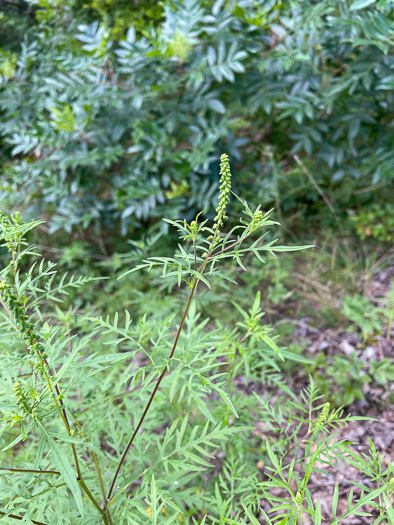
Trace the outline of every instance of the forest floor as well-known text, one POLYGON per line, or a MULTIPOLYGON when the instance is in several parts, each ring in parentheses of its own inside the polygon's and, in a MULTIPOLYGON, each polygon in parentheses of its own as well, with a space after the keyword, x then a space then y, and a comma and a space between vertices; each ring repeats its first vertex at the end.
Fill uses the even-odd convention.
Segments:
MULTIPOLYGON (((346 414, 368 418, 364 420, 352 422, 340 430, 337 439, 351 441, 354 449, 360 454, 368 453, 372 439, 378 453, 384 455, 381 468, 386 469, 390 461, 394 461, 394 382, 388 380, 386 384, 377 383, 371 375, 368 382, 362 382, 363 400, 355 399, 345 410, 346 414)), ((305 356, 314 359, 318 353, 323 353, 328 367, 337 354, 352 356, 367 364, 372 360, 379 361, 386 359, 394 363, 394 325, 384 325, 380 333, 365 341, 354 330, 350 332, 339 328, 325 327, 324 323, 317 326, 315 320, 307 317, 302 317, 296 321, 296 327, 288 338, 304 347, 305 356)), ((328 521, 332 516, 332 497, 336 484, 339 488, 338 515, 345 513, 348 507, 349 492, 354 489, 354 496, 358 496, 362 493, 361 485, 370 486, 374 482, 358 469, 343 463, 334 468, 321 465, 325 472, 313 473, 308 484, 316 502, 319 497, 321 501, 322 516, 328 521), (355 486, 355 482, 361 486, 355 486)), ((394 275, 394 265, 389 266, 373 274, 367 282, 362 283, 364 293, 375 306, 387 307, 387 298, 390 292, 394 275)), ((375 517, 348 517, 345 525, 368 525, 377 517, 376 509, 368 508, 375 517)), ((291 377, 295 392, 307 387, 307 378, 305 374, 295 374, 291 377)))

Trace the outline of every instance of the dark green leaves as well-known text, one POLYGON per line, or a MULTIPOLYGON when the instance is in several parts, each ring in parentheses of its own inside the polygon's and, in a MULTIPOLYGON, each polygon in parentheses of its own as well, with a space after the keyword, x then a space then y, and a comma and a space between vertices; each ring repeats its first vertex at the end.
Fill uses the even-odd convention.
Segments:
MULTIPOLYGON (((1 85, 0 106, 3 116, 0 128, 4 143, 4 181, 0 193, 9 207, 34 194, 34 204, 51 211, 51 231, 63 228, 70 233, 76 226, 105 225, 124 234, 166 216, 191 218, 200 209, 214 209, 215 160, 225 143, 230 158, 238 160, 237 184, 251 189, 250 180, 256 181, 249 195, 272 206, 277 186, 260 175, 271 170, 269 158, 261 157, 254 130, 273 129, 263 140, 273 159, 285 156, 285 165, 295 152, 323 167, 336 183, 351 177, 366 177, 365 185, 392 179, 392 136, 388 108, 392 106, 393 76, 392 53, 394 29, 389 3, 383 0, 284 3, 267 5, 235 3, 230 9, 226 2, 207 3, 199 1, 172 3, 165 9, 155 37, 143 36, 132 27, 116 42, 104 24, 80 22, 83 14, 67 3, 59 9, 56 31, 45 16, 28 46, 18 48, 13 63, 5 52, 3 68, 10 72, 1 85)), ((278 180, 286 184, 286 176, 278 169, 278 180)), ((298 189, 302 203, 306 190, 298 189)))

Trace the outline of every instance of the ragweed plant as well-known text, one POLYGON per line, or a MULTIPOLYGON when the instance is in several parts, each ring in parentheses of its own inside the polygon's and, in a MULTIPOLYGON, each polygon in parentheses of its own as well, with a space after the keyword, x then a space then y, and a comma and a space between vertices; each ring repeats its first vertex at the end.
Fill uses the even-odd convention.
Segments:
POLYGON ((196 219, 190 225, 184 221, 165 221, 176 226, 181 236, 185 239, 191 238, 194 251, 188 252, 179 244, 179 253, 173 258, 164 258, 154 257, 146 260, 141 264, 125 273, 122 277, 144 268, 151 269, 157 267, 162 267, 162 277, 169 277, 176 276, 179 287, 184 280, 190 289, 190 293, 169 355, 162 369, 143 412, 122 455, 111 484, 104 509, 105 513, 111 501, 117 479, 124 461, 143 423, 162 381, 167 374, 170 363, 174 357, 182 330, 197 287, 200 282, 211 288, 210 279, 219 275, 225 279, 230 279, 225 274, 221 274, 217 268, 220 261, 226 258, 231 258, 236 260, 242 268, 246 270, 241 259, 250 254, 255 256, 263 262, 260 252, 267 252, 271 254, 282 251, 298 250, 308 247, 290 247, 276 246, 275 240, 264 244, 265 233, 261 235, 255 240, 246 244, 255 231, 276 223, 269 219, 269 214, 263 215, 258 208, 254 213, 244 201, 244 212, 249 221, 242 220, 240 224, 234 227, 225 235, 220 232, 227 218, 226 214, 231 190, 231 174, 228 156, 224 153, 221 157, 220 172, 220 187, 219 202, 213 226, 209 227, 207 219, 199 225, 196 219))
MULTIPOLYGON (((334 518, 335 525, 368 504, 378 509, 380 523, 388 516, 393 490, 392 467, 385 467, 377 454, 359 456, 336 432, 352 419, 322 402, 313 385, 298 397, 282 378, 280 365, 283 360, 304 361, 281 346, 271 327, 263 324, 264 314, 258 293, 249 311, 236 307, 241 319, 233 326, 227 326, 224 319, 201 319, 195 299, 204 288, 209 291, 218 280, 234 284, 223 263, 232 261, 245 271, 251 259, 304 247, 285 247, 266 240, 267 228, 277 224, 258 208, 253 210, 242 200, 244 210, 238 224, 226 232, 226 221, 231 198, 231 174, 227 156, 221 158, 221 177, 219 203, 213 224, 197 216, 194 221, 166 221, 177 228, 183 243, 173 257, 150 257, 120 275, 133 303, 147 301, 147 294, 141 294, 138 270, 146 269, 180 289, 174 302, 167 297, 159 312, 158 302, 152 304, 152 315, 145 315, 133 323, 130 311, 100 318, 78 290, 90 280, 57 275, 54 263, 43 260, 27 267, 27 260, 38 256, 38 250, 26 243, 25 234, 39 223, 23 224, 21 219, 4 216, 1 221, 3 245, 11 254, 0 274, 0 296, 3 309, 0 325, 0 407, 1 415, 0 438, 0 522, 13 523, 17 520, 41 525, 56 524, 190 524, 305 523, 307 514, 319 525, 323 516, 318 502, 313 502, 309 487, 312 475, 342 460, 359 468, 369 479, 359 496, 350 498, 348 513, 334 518), (251 384, 266 388, 268 395, 243 391, 251 384), (263 423, 274 438, 261 438, 257 429, 263 423), (275 388, 276 402, 269 392, 275 388)), ((105 281, 95 283, 105 293, 105 281)))

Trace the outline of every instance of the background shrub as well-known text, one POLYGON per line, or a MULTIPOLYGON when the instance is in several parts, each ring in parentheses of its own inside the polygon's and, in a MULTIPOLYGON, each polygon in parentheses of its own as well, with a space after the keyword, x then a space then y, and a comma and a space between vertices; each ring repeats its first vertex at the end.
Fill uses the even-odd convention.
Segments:
MULTIPOLYGON (((50 218, 51 230, 95 227, 120 228, 122 233, 155 224, 161 216, 192 218, 200 208, 206 211, 214 204, 217 161, 220 151, 227 151, 237 167, 235 185, 243 194, 261 198, 264 205, 276 205, 278 209, 316 215, 316 202, 322 199, 307 173, 328 193, 338 189, 333 206, 340 214, 352 201, 355 189, 379 184, 383 187, 392 180, 393 166, 392 152, 393 60, 391 54, 394 30, 388 1, 380 1, 363 8, 351 1, 291 2, 217 1, 213 4, 198 0, 157 4, 160 23, 140 31, 135 11, 127 11, 138 32, 132 26, 124 37, 120 27, 130 19, 123 17, 122 4, 92 2, 93 8, 109 13, 105 22, 88 22, 92 12, 71 1, 33 3, 28 32, 18 32, 20 48, 8 39, 1 55, 2 80, 0 98, 3 161, 1 195, 4 203, 24 202, 32 216, 44 213, 50 218), (299 155, 307 172, 294 162, 293 155, 299 155)), ((357 201, 371 203, 374 197, 367 193, 357 201)), ((144 3, 143 16, 151 18, 149 5, 144 3)))

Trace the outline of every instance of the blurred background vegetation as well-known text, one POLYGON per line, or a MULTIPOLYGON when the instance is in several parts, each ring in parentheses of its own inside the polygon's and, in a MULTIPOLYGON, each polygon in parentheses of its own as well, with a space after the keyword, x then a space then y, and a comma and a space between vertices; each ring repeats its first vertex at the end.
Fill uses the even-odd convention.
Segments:
MULTIPOLYGON (((63 269, 85 275, 106 275, 110 280, 90 283, 83 296, 69 298, 81 308, 88 304, 102 314, 127 307, 135 316, 149 312, 161 320, 180 307, 170 288, 152 288, 148 276, 130 277, 129 287, 114 278, 145 255, 170 254, 178 241, 162 218, 192 220, 201 209, 207 218, 214 218, 217 194, 219 155, 225 151, 230 156, 236 190, 253 205, 271 209, 282 226, 280 234, 287 243, 316 243, 316 249, 268 260, 263 269, 251 262, 247 275, 233 270, 240 305, 247 309, 260 291, 266 321, 300 360, 282 363, 282 371, 292 388, 304 383, 310 373, 327 398, 337 406, 345 405, 362 414, 372 408, 380 413, 393 403, 394 368, 391 337, 394 315, 393 275, 394 181, 394 39, 393 4, 388 0, 216 0, 154 1, 76 0, 3 0, 0 5, 0 205, 4 212, 20 211, 27 220, 40 217, 47 221, 34 240, 63 269)), ((216 295, 200 293, 197 300, 203 314, 220 320, 231 292, 225 283, 218 282, 216 295)), ((237 321, 238 313, 227 309, 225 322, 237 321)))

